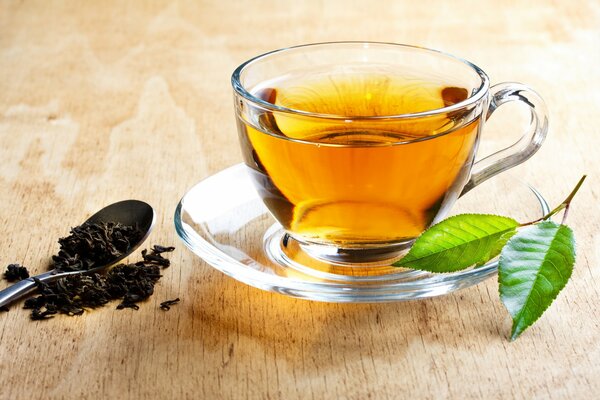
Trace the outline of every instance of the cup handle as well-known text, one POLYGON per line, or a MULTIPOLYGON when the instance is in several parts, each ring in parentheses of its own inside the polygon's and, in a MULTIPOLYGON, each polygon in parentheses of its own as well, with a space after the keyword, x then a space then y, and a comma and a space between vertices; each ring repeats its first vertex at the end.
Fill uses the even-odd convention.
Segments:
POLYGON ((491 99, 486 116, 486 121, 492 115, 495 110, 503 104, 512 101, 519 101, 525 103, 531 111, 531 119, 528 129, 517 142, 510 146, 486 157, 474 163, 469 180, 463 189, 460 196, 464 195, 476 186, 490 178, 529 159, 541 146, 547 134, 548 128, 548 115, 547 108, 542 98, 533 90, 524 84, 508 82, 495 85, 490 88, 491 99))

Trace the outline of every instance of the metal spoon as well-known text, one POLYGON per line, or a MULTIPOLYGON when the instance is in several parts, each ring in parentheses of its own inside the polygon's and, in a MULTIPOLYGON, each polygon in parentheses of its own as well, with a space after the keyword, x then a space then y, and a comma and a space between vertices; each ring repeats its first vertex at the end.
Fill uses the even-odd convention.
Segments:
POLYGON ((138 228, 144 233, 140 240, 132 245, 128 252, 107 264, 98 266, 88 270, 78 271, 60 271, 53 270, 22 280, 11 286, 5 289, 0 291, 0 307, 5 306, 33 291, 38 288, 33 278, 35 278, 42 282, 51 282, 66 276, 80 274, 88 274, 97 272, 114 264, 127 257, 143 243, 153 228, 155 218, 153 208, 148 204, 138 200, 124 200, 110 205, 102 209, 90 217, 86 222, 94 223, 107 222, 116 222, 126 225, 132 226, 137 224, 138 228))

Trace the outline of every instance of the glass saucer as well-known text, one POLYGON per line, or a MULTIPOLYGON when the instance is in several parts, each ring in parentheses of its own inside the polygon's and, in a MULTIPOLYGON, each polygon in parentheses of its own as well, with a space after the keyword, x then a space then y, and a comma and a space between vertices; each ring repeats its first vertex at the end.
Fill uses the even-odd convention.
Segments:
MULTIPOLYGON (((410 300, 443 295, 481 282, 497 272, 497 260, 492 260, 483 266, 453 273, 435 274, 377 264, 356 266, 336 264, 314 259, 304 252, 301 245, 285 235, 281 227, 270 214, 258 196, 243 164, 238 164, 205 179, 189 190, 178 204, 175 214, 176 231, 186 245, 197 255, 218 270, 242 282, 258 288, 296 297, 319 301, 360 303, 410 300)), ((549 211, 546 201, 534 188, 519 180, 504 173, 478 186, 457 201, 452 213, 480 213, 508 215, 523 222, 539 218, 549 211)))

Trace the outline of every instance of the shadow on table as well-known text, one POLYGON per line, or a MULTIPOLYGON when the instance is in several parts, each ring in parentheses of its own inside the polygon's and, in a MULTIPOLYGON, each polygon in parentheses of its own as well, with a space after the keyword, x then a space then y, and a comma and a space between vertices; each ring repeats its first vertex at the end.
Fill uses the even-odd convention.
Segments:
POLYGON ((490 280, 476 287, 446 296, 416 301, 374 304, 339 304, 314 302, 262 291, 242 284, 203 265, 204 273, 199 280, 191 282, 187 292, 195 296, 193 305, 186 309, 195 329, 185 330, 192 341, 201 340, 203 348, 223 349, 224 344, 229 346, 228 353, 223 356, 225 364, 235 357, 250 358, 263 354, 287 361, 292 366, 327 368, 351 364, 364 358, 394 364, 400 357, 409 357, 431 352, 434 346, 471 350, 476 344, 490 340, 504 340, 500 331, 503 327, 497 316, 496 284, 490 280))

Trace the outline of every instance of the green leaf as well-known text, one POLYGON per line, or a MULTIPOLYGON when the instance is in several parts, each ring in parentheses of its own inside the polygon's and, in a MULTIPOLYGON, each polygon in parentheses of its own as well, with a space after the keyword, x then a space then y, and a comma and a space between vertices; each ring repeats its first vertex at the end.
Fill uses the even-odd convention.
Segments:
POLYGON ((526 227, 511 238, 501 252, 499 263, 499 283, 500 297, 513 319, 511 340, 515 339, 538 319, 549 306, 566 284, 571 275, 575 259, 575 245, 572 230, 564 225, 559 225, 551 221, 546 221, 538 224, 526 227))
POLYGON ((464 269, 476 263, 488 261, 493 254, 496 244, 505 234, 515 231, 520 224, 512 218, 485 214, 462 214, 447 219, 429 228, 417 239, 406 256, 392 265, 433 272, 451 272, 464 269))

